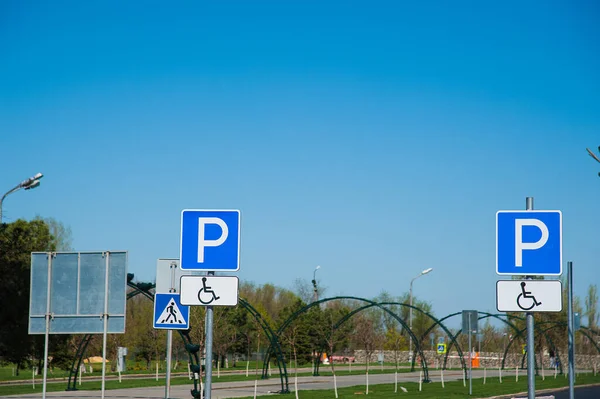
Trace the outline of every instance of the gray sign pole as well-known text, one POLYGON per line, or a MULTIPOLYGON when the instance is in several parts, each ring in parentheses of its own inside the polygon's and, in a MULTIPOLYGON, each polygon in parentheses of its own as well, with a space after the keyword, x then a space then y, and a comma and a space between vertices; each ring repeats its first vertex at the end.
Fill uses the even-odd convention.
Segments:
POLYGON ((42 398, 45 399, 46 397, 47 381, 47 365, 49 341, 49 337, 51 310, 51 283, 52 279, 51 275, 52 263, 52 252, 47 254, 48 259, 47 288, 46 314, 45 321, 45 334, 44 357, 43 380, 42 398))
POLYGON ((471 348, 472 344, 471 339, 472 333, 471 314, 469 311, 468 316, 468 336, 469 364, 469 395, 472 395, 472 352, 471 348))
MULTIPOLYGON (((213 333, 213 306, 206 306, 206 321, 205 325, 206 331, 205 351, 206 349, 205 364, 205 392, 204 399, 211 399, 212 363, 212 355, 213 333)), ((212 272, 208 272, 208 276, 214 276, 214 272, 210 271, 212 272)))
POLYGON ((109 252, 104 252, 105 260, 105 282, 104 280, 105 288, 104 297, 103 334, 102 374, 101 387, 101 398, 104 399, 105 395, 106 362, 107 333, 108 327, 108 307, 109 299, 108 301, 109 289, 109 252))
MULTIPOLYGON (((169 399, 170 394, 171 378, 171 369, 172 347, 172 329, 167 330, 166 367, 166 374, 165 395, 165 399, 169 399)), ((173 293, 176 292, 175 285, 175 279, 176 273, 177 263, 173 261, 170 264, 170 280, 169 293, 173 293)))
MULTIPOLYGON (((534 336, 534 316, 532 312, 527 312, 526 315, 527 339, 527 365, 528 387, 528 399, 535 399, 535 359, 534 336)), ((533 210, 533 197, 526 197, 526 210, 533 210)), ((532 280, 532 276, 526 276, 526 280, 532 280)))
POLYGON ((575 373, 574 333, 575 333, 574 327, 573 306, 573 278, 572 269, 573 265, 571 261, 567 262, 568 276, 568 352, 569 394, 569 398, 574 399, 575 397, 574 391, 575 373))

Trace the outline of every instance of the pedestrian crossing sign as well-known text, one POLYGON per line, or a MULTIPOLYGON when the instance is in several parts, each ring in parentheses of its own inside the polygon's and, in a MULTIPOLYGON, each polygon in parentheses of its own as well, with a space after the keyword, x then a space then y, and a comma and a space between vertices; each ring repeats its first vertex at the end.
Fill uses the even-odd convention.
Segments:
POLYGON ((437 346, 437 354, 445 354, 446 352, 446 344, 444 343, 438 343, 437 346))
POLYGON ((180 295, 177 293, 156 293, 154 299, 154 329, 164 329, 185 330, 189 328, 189 316, 190 310, 189 306, 182 306, 180 300, 180 295))

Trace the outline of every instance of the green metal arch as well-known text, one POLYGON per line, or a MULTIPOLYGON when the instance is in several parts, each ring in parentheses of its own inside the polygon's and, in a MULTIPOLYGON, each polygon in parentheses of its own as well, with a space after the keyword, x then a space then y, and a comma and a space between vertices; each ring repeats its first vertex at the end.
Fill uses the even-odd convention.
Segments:
MULTIPOLYGON (((478 311, 478 314, 482 314, 485 316, 478 317, 478 321, 490 317, 492 317, 503 322, 512 328, 515 332, 519 333, 519 330, 514 324, 507 320, 505 320, 501 317, 507 317, 502 314, 493 314, 486 312, 482 312, 478 311)), ((455 345, 458 351, 460 347, 456 338, 461 334, 462 334, 462 330, 459 330, 455 335, 451 335, 453 339, 449 346, 444 359, 443 368, 446 369, 448 357, 450 352, 453 345, 455 345)), ((462 314, 462 312, 457 312, 447 316, 440 320, 444 320, 451 317, 462 314)), ((503 356, 502 368, 504 368, 504 358, 503 356)), ((466 372, 466 365, 464 369, 466 372)), ((429 332, 430 330, 426 331, 429 332)))
MULTIPOLYGON (((374 301, 363 298, 351 296, 338 296, 330 298, 325 298, 306 305, 301 308, 288 317, 276 331, 278 340, 283 331, 296 319, 302 314, 306 312, 311 308, 319 305, 323 303, 335 300, 352 300, 364 302, 374 306, 378 306, 400 322, 401 319, 393 312, 374 301)), ((415 342, 417 342, 417 347, 422 360, 425 378, 428 379, 428 374, 426 358, 425 357, 420 346, 420 341, 417 341, 415 335, 415 342)), ((268 348, 263 367, 263 376, 264 374, 269 361, 272 348, 268 348)), ((407 330, 414 336, 411 330, 407 326, 407 330)), ((414 308, 422 312, 423 312, 420 308, 414 308)), ((319 361, 317 361, 317 369, 318 365, 319 361)))
MULTIPOLYGON (((382 302, 381 305, 396 305, 408 307, 418 311, 422 313, 431 319, 434 323, 421 338, 420 342, 426 337, 427 333, 429 333, 436 325, 440 327, 445 331, 448 336, 452 338, 453 342, 455 342, 450 331, 447 328, 441 321, 429 313, 415 306, 407 304, 396 302, 382 302)), ((456 342, 456 346, 458 354, 465 371, 467 366, 464 359, 464 355, 460 346, 456 342)), ((413 357, 412 361, 411 370, 415 370, 414 369, 415 358, 413 357)))
MULTIPOLYGON (((537 323, 534 329, 534 337, 544 334, 545 337, 549 342, 552 346, 557 356, 559 356, 559 352, 557 347, 553 343, 550 337, 546 333, 550 330, 559 326, 560 326, 559 322, 541 322, 537 323), (541 330, 540 324, 546 324, 548 323, 552 323, 552 326, 541 330)), ((517 338, 522 337, 523 333, 527 331, 526 327, 518 331, 518 332, 509 342, 506 348, 505 352, 505 357, 508 352, 513 343, 517 338)), ((527 354, 523 354, 521 362, 521 368, 523 368, 524 363, 526 355, 527 354)), ((560 369, 560 373, 563 374, 562 363, 563 362, 559 362, 560 369)), ((537 374, 537 361, 536 359, 535 368, 537 374)), ((502 367, 504 370, 504 356, 502 367)))
MULTIPOLYGON (((281 385, 281 391, 278 393, 289 393, 289 386, 287 370, 278 337, 272 330, 269 325, 259 312, 245 300, 239 297, 239 304, 252 314, 252 315, 263 330, 270 343, 270 348, 275 348, 276 359, 279 370, 281 385)), ((262 379, 268 378, 268 374, 263 371, 262 379)))
MULTIPOLYGON (((383 303, 372 303, 353 310, 346 315, 341 318, 333 327, 334 331, 336 330, 344 323, 352 317, 360 312, 372 307, 378 307, 384 311, 389 314, 402 325, 417 343, 417 338, 403 319, 396 314, 390 310, 382 307, 383 303)), ((422 360, 422 366, 424 374, 424 381, 429 381, 428 374, 428 370, 426 364, 426 360, 419 344, 417 344, 420 356, 422 360)), ((411 371, 414 371, 414 360, 413 363, 413 367, 411 371)))
MULTIPOLYGON (((567 323, 563 321, 549 321, 545 322, 540 322, 535 325, 551 324, 551 326, 541 330, 537 332, 537 336, 542 332, 548 340, 549 338, 546 333, 551 330, 558 327, 568 327, 567 323)), ((600 347, 595 341, 588 333, 589 332, 595 333, 594 331, 585 326, 581 326, 581 329, 575 331, 581 333, 589 339, 600 354, 600 347)), ((558 357, 559 351, 554 344, 552 344, 555 352, 558 357)), ((559 362, 560 371, 561 375, 563 373, 562 362, 559 362)), ((519 331, 519 336, 526 332, 526 328, 519 331)), ((511 345, 514 339, 512 339, 507 346, 507 352, 511 345)), ((522 358, 522 366, 524 361, 522 358)), ((516 338, 517 336, 513 337, 516 338)))
MULTIPOLYGON (((190 368, 193 372, 193 379, 194 389, 190 392, 194 398, 200 398, 200 393, 198 390, 198 378, 200 371, 200 365, 198 353, 198 345, 193 344, 189 335, 189 329, 187 330, 177 330, 183 341, 186 348, 192 348, 192 351, 188 351, 190 363, 190 368)), ((77 390, 77 383, 78 371, 80 367, 88 345, 92 338, 92 334, 85 334, 79 344, 71 367, 66 391, 73 391, 77 390)), ((155 288, 155 284, 146 283, 136 284, 130 280, 134 277, 128 275, 127 285, 134 290, 127 294, 127 300, 140 294, 154 302, 154 294, 148 290, 155 288)))

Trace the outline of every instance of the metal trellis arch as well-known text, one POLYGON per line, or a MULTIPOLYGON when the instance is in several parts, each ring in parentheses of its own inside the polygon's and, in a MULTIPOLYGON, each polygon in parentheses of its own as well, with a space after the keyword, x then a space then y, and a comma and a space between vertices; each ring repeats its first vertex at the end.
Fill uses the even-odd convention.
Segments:
MULTIPOLYGON (((201 370, 198 353, 200 348, 198 344, 193 344, 189 335, 189 330, 178 330, 181 337, 188 352, 189 356, 190 369, 193 374, 193 379, 194 389, 191 390, 191 395, 195 398, 200 398, 202 393, 198 390, 199 382, 198 378, 201 370)), ((77 390, 77 384, 78 372, 81 366, 85 353, 93 334, 85 334, 79 344, 70 369, 68 382, 66 390, 71 391, 77 390)), ((149 291, 156 286, 151 283, 132 283, 133 275, 128 273, 127 280, 127 285, 134 290, 127 294, 127 300, 141 294, 150 300, 154 302, 154 294, 149 291)))

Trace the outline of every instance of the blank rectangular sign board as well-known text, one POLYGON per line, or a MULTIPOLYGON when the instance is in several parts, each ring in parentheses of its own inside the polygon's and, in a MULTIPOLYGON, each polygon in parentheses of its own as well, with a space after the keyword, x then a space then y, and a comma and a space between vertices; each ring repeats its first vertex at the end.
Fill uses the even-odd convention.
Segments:
POLYGON ((108 286, 108 333, 125 333, 127 269, 127 251, 119 252, 62 252, 56 253, 34 252, 31 256, 31 283, 29 321, 29 334, 44 334, 48 299, 48 287, 50 287, 50 334, 104 333, 103 315, 106 283, 108 286), (108 281, 105 280, 108 267, 108 281))
POLYGON ((558 280, 501 280, 497 282, 497 309, 501 312, 558 312, 562 311, 562 283, 558 280))
POLYGON ((187 271, 181 270, 179 259, 157 259, 156 283, 155 292, 158 293, 180 293, 180 279, 182 275, 189 275, 193 273, 192 271, 187 271))
POLYGON ((462 334, 468 334, 469 332, 474 333, 478 333, 478 312, 475 310, 462 310, 462 334))

